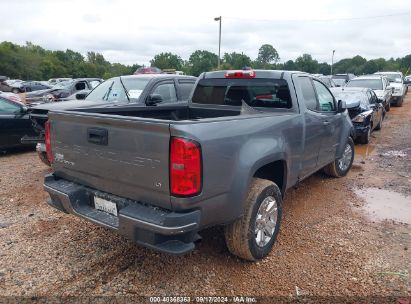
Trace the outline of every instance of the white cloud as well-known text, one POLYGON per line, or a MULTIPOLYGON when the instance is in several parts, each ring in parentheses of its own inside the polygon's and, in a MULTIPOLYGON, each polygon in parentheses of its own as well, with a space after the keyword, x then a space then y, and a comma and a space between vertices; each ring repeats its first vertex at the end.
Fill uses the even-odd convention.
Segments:
POLYGON ((196 49, 204 49, 217 53, 218 49, 218 23, 212 18, 222 15, 222 53, 235 51, 243 52, 252 58, 256 57, 260 46, 265 43, 271 43, 278 51, 282 61, 293 59, 304 53, 309 53, 319 61, 330 61, 332 49, 336 49, 335 60, 360 55, 369 59, 381 57, 401 57, 411 53, 411 37, 409 27, 411 14, 397 16, 346 20, 350 18, 376 16, 411 12, 411 2, 407 0, 391 0, 362 1, 346 0, 332 1, 322 0, 300 1, 220 1, 212 0, 200 2, 184 0, 176 1, 119 1, 97 0, 86 1, 40 0, 34 1, 22 0, 18 1, 0 0, 3 13, 0 31, 0 42, 5 40, 23 44, 26 40, 50 49, 65 49, 69 48, 84 54, 88 51, 99 51, 111 62, 148 64, 155 54, 168 51, 175 53, 186 59, 196 49), (19 12, 14 14, 3 12, 19 12))

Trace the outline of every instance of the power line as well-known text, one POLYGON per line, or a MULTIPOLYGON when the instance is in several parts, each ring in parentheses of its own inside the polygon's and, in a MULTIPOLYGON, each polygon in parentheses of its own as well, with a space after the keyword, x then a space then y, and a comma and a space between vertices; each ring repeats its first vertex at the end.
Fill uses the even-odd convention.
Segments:
POLYGON ((229 17, 225 17, 225 19, 237 20, 248 21, 275 22, 320 22, 341 21, 351 21, 360 20, 373 19, 384 18, 402 16, 411 15, 411 10, 406 12, 381 15, 367 16, 360 17, 344 18, 321 19, 255 19, 243 18, 229 17))

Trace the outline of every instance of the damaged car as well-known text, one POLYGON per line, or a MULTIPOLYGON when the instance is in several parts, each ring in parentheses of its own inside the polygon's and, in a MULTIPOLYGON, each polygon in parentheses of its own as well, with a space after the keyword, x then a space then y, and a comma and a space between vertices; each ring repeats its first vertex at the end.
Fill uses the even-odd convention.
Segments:
POLYGON ((344 87, 346 88, 332 88, 330 89, 338 101, 339 100, 345 101, 347 108, 355 130, 355 141, 364 144, 368 144, 370 140, 371 134, 374 130, 381 130, 385 114, 385 109, 383 104, 378 99, 375 93, 372 89, 366 88, 344 87))
POLYGON ((26 98, 26 102, 33 105, 57 101, 61 100, 79 92, 86 90, 90 91, 100 84, 103 80, 99 78, 80 78, 61 82, 49 89, 36 91, 36 92, 27 93, 26 98))

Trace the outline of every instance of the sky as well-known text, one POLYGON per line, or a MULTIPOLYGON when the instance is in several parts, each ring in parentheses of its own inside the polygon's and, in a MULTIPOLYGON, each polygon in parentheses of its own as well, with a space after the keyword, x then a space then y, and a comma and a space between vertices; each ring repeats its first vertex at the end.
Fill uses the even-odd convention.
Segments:
POLYGON ((169 1, 155 0, 148 1, 128 0, 0 0, 1 13, 0 41, 10 41, 19 45, 29 41, 47 49, 58 50, 72 49, 85 55, 87 51, 101 52, 108 61, 129 64, 135 63, 149 65, 149 61, 157 54, 164 52, 173 52, 186 61, 194 51, 200 49, 218 53, 218 21, 214 21, 215 17, 222 16, 222 29, 221 56, 226 52, 242 52, 253 59, 257 58, 259 46, 267 43, 274 46, 280 55, 280 62, 294 60, 304 53, 309 53, 318 61, 331 63, 332 50, 335 50, 334 62, 342 59, 360 55, 368 59, 379 58, 402 57, 411 53, 411 0, 307 0, 303 1, 223 0, 192 1, 180 0, 169 1))

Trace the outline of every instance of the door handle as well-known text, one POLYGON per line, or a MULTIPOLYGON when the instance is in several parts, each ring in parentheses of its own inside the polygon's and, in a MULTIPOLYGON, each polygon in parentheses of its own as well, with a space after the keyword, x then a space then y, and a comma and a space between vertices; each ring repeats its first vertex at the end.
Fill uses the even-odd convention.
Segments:
POLYGON ((108 131, 107 129, 97 128, 88 128, 87 131, 87 136, 88 142, 95 144, 102 145, 107 145, 108 143, 108 131))

